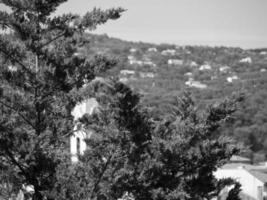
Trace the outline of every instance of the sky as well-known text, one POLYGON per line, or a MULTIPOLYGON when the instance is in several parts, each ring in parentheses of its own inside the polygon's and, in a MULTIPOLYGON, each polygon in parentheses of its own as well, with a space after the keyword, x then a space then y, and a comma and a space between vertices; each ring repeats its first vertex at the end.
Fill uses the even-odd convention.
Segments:
POLYGON ((98 28, 95 33, 101 34, 105 33, 110 36, 132 41, 139 41, 157 43, 173 43, 179 45, 198 45, 221 46, 229 46, 247 48, 256 48, 267 47, 267 0, 71 0, 61 5, 58 10, 57 14, 72 12, 78 14, 83 14, 95 7, 99 7, 105 9, 119 6, 127 9, 120 19, 106 23, 98 28))

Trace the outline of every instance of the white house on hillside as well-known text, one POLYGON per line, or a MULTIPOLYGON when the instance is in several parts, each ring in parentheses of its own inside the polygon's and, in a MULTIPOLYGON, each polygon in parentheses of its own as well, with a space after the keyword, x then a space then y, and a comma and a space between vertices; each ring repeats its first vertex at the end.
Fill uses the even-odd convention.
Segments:
POLYGON ((238 62, 243 63, 247 63, 251 64, 252 62, 252 61, 251 57, 245 57, 247 58, 243 58, 238 62))
POLYGON ((185 76, 192 77, 193 75, 193 73, 192 72, 188 72, 183 75, 185 76))
POLYGON ((190 87, 194 87, 200 89, 206 89, 207 87, 207 85, 202 83, 198 81, 196 81, 192 78, 189 78, 189 80, 185 82, 185 86, 186 85, 190 87))
POLYGON ((143 61, 134 59, 133 60, 129 60, 129 64, 134 65, 143 65, 144 64, 143 61))
MULTIPOLYGON (((78 160, 78 155, 79 155, 83 154, 86 149, 86 145, 85 140, 87 138, 89 138, 92 133, 91 131, 87 130, 85 131, 81 125, 82 124, 77 123, 74 128, 74 133, 70 138, 70 143, 71 161, 73 162, 77 162, 78 160)), ((89 114, 90 115, 94 112, 95 112, 97 108, 99 105, 95 98, 91 98, 87 100, 75 106, 75 107, 72 112, 75 121, 80 118, 85 114, 89 114)))
POLYGON ((149 47, 147 51, 150 52, 157 52, 158 51, 157 48, 153 47, 150 48, 149 47))
POLYGON ((189 65, 191 66, 189 67, 197 67, 198 65, 195 61, 191 61, 189 65))
POLYGON ((182 65, 183 64, 183 60, 179 59, 169 59, 168 61, 168 65, 182 65))
POLYGON ((205 65, 201 65, 199 68, 200 71, 207 70, 211 70, 211 66, 207 64, 203 64, 205 65))
POLYGON ((130 53, 134 53, 138 51, 136 50, 138 49, 132 48, 128 51, 130 51, 130 53))
POLYGON ((131 70, 122 70, 121 69, 120 74, 125 76, 130 75, 134 75, 135 73, 135 71, 131 70))
MULTIPOLYGON (((241 190, 242 188, 241 195, 243 197, 245 197, 245 199, 254 200, 263 200, 267 199, 267 166, 265 165, 261 166, 257 166, 243 163, 228 163, 217 170, 214 174, 217 179, 228 178, 232 178, 238 181, 241 185, 241 190)), ((227 190, 230 188, 224 188, 227 190)))
POLYGON ((155 76, 156 75, 152 72, 139 72, 140 77, 143 78, 154 78, 155 76))
POLYGON ((228 66, 221 66, 219 69, 220 72, 225 73, 230 71, 232 69, 228 66))
POLYGON ((146 60, 142 62, 144 63, 142 64, 154 67, 156 67, 156 64, 154 63, 150 60, 146 60))
POLYGON ((167 50, 163 50, 161 53, 161 55, 168 56, 172 56, 176 54, 176 50, 174 49, 165 49, 167 50))
POLYGON ((234 76, 228 77, 226 78, 227 82, 231 83, 235 80, 238 80, 239 79, 237 75, 232 75, 234 76))

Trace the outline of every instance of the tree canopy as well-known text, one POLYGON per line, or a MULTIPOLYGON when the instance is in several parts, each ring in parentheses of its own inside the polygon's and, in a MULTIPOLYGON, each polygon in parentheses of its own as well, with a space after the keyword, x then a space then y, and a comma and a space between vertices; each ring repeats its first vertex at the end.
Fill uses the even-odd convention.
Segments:
POLYGON ((88 42, 83 36, 84 31, 93 29, 111 19, 118 19, 124 10, 120 8, 105 10, 96 8, 82 16, 67 14, 56 16, 52 15, 56 8, 67 0, 1 0, 0 2, 8 7, 10 11, 0 11, 0 28, 9 34, 0 34, 1 57, 0 80, 0 103, 1 107, 0 130, 0 147, 1 169, 8 169, 12 175, 11 181, 15 189, 21 189, 22 185, 31 185, 34 189, 33 199, 41 199, 54 188, 56 169, 61 162, 66 148, 66 143, 73 129, 73 118, 70 112, 77 102, 87 98, 77 91, 85 84, 91 81, 97 74, 114 66, 117 62, 100 55, 93 56, 90 60, 79 55, 79 47, 88 42))
POLYGON ((120 8, 106 10, 94 9, 83 16, 68 14, 52 16, 57 7, 67 0, 1 0, 0 2, 11 8, 10 12, 0 11, 1 28, 10 34, 1 34, 0 100, 1 110, 0 127, 1 195, 8 199, 10 194, 26 187, 33 187, 33 200, 50 199, 116 199, 120 198, 147 199, 209 199, 218 195, 223 186, 235 183, 230 179, 216 180, 212 173, 238 151, 233 141, 225 137, 215 138, 215 133, 221 125, 234 112, 237 100, 228 100, 209 107, 204 113, 196 111, 193 100, 188 95, 178 98, 170 109, 168 115, 161 118, 154 118, 149 111, 139 104, 139 95, 135 94, 129 87, 115 80, 110 80, 103 82, 92 81, 97 75, 115 65, 116 61, 100 55, 85 58, 78 52, 81 47, 89 42, 83 35, 84 31, 93 29, 111 19, 117 19, 124 10, 120 8), (88 149, 77 164, 71 164, 68 151, 68 138, 73 132, 74 121, 71 112, 76 104, 92 96, 96 97, 101 106, 98 112, 91 116, 86 115, 77 120, 84 125, 85 130, 90 128, 94 133, 87 141, 88 149))
POLYGON ((240 150, 234 141, 224 136, 218 138, 216 133, 224 121, 230 120, 232 114, 236 108, 236 104, 243 98, 228 99, 220 103, 212 105, 205 111, 197 111, 192 98, 187 94, 176 99, 170 108, 169 114, 159 119, 155 119, 139 102, 139 96, 128 87, 121 83, 114 81, 108 81, 101 87, 93 87, 101 89, 94 94, 100 104, 100 109, 93 115, 86 115, 79 120, 85 125, 85 130, 89 129, 94 132, 86 141, 89 149, 80 158, 80 162, 75 165, 63 165, 58 175, 59 180, 57 187, 64 188, 57 196, 63 199, 104 199, 117 199, 121 198, 144 199, 211 199, 218 196, 225 186, 236 185, 228 198, 238 199, 238 186, 234 180, 228 179, 217 180, 213 174, 217 169, 228 161, 232 155, 237 154, 240 150))

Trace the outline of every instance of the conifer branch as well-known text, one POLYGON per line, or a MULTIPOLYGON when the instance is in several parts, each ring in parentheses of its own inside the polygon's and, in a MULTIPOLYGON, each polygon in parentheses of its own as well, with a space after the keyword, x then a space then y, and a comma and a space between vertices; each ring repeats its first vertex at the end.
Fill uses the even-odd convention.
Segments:
POLYGON ((17 63, 27 72, 32 75, 32 73, 22 62, 10 55, 10 53, 9 53, 2 48, 0 48, 0 53, 1 51, 4 55, 5 54, 6 57, 9 58, 17 63))
POLYGON ((6 155, 7 155, 11 162, 15 164, 26 177, 28 177, 28 173, 27 173, 22 165, 18 162, 10 151, 6 148, 5 149, 6 155))
POLYGON ((61 33, 57 35, 57 36, 50 40, 40 46, 40 49, 46 46, 60 38, 64 36, 65 35, 65 31, 61 33))
POLYGON ((34 129, 36 129, 34 125, 28 120, 27 119, 23 114, 21 114, 19 110, 10 105, 9 105, 2 101, 0 101, 0 103, 4 106, 17 112, 18 115, 27 123, 34 129))
POLYGON ((92 192, 90 196, 90 199, 92 200, 94 196, 94 194, 96 191, 98 186, 102 179, 104 174, 106 171, 108 167, 108 166, 113 158, 114 156, 114 151, 109 157, 106 162, 103 169, 94 185, 92 192))

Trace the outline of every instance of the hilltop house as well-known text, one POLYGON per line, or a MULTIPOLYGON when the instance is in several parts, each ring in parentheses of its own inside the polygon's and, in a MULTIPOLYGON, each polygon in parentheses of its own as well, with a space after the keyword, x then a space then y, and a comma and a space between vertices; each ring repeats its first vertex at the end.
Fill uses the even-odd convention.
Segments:
POLYGON ((168 56, 172 56, 176 54, 176 50, 174 49, 165 49, 167 50, 163 50, 161 53, 161 55, 168 56))
POLYGON ((211 66, 207 64, 203 64, 205 65, 201 65, 199 68, 200 71, 207 70, 211 70, 211 66))
POLYGON ((168 61, 168 65, 182 65, 183 64, 183 60, 179 59, 169 59, 168 61))
POLYGON ((234 76, 228 77, 226 78, 227 82, 232 83, 233 81, 238 79, 238 76, 236 75, 232 75, 234 76))
POLYGON ((199 89, 203 89, 207 88, 207 85, 199 82, 200 81, 196 81, 192 78, 189 78, 189 80, 185 82, 185 86, 186 85, 190 87, 194 87, 199 89))
POLYGON ((128 51, 130 51, 130 53, 134 53, 138 51, 136 50, 138 49, 132 48, 128 51))
POLYGON ((130 76, 135 74, 135 71, 131 70, 122 70, 121 69, 120 74, 125 76, 130 75, 130 76))
MULTIPOLYGON (((240 194, 242 198, 242 199, 255 200, 263 200, 267 199, 267 165, 252 165, 247 163, 251 160, 246 158, 238 157, 234 162, 231 158, 230 163, 224 165, 220 168, 214 173, 215 177, 219 179, 226 178, 232 178, 236 180, 241 184, 241 188, 242 190, 240 194)), ((231 188, 225 188, 223 192, 223 193, 227 193, 230 189, 231 188)), ((221 199, 223 198, 218 198, 221 199)))
POLYGON ((132 65, 137 65, 141 66, 144 65, 148 65, 154 67, 156 67, 156 64, 152 62, 149 58, 145 58, 144 60, 137 60, 134 56, 130 55, 128 57, 129 64, 132 65))
POLYGON ((220 72, 225 73, 230 71, 232 69, 228 66, 221 66, 219 69, 220 72))
POLYGON ((136 60, 134 57, 133 59, 129 59, 129 64, 134 65, 143 65, 144 64, 143 61, 139 60, 136 60))
POLYGON ((243 58, 238 62, 242 63, 246 63, 251 64, 252 63, 252 59, 249 57, 245 57, 247 58, 243 58))
POLYGON ((192 77, 193 75, 193 73, 192 72, 188 72, 183 75, 185 76, 192 77))
POLYGON ((149 59, 145 59, 143 62, 143 65, 147 65, 152 67, 156 67, 156 64, 149 59))
POLYGON ((156 75, 152 72, 139 72, 140 77, 143 78, 154 78, 155 76, 156 75))
POLYGON ((157 52, 157 48, 153 47, 150 48, 149 47, 147 51, 150 52, 157 52))
POLYGON ((195 61, 191 61, 189 65, 191 67, 197 67, 198 65, 195 61))

